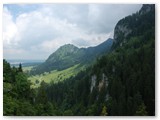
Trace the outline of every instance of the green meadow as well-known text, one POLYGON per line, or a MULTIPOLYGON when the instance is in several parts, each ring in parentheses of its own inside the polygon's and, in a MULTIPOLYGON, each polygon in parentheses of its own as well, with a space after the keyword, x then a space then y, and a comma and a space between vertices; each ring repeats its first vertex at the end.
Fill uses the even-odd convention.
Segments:
POLYGON ((23 67, 23 71, 26 72, 30 71, 34 66, 26 66, 28 67, 23 67))
MULTIPOLYGON (((59 82, 71 77, 71 76, 75 76, 79 71, 84 69, 84 66, 80 66, 78 63, 77 65, 75 65, 67 69, 59 71, 55 70, 54 70, 50 72, 46 72, 42 74, 38 75, 31 76, 28 78, 31 82, 32 83, 31 87, 34 88, 35 88, 39 87, 41 82, 43 81, 47 83, 50 83, 51 81, 55 83, 59 82)), ((27 67, 29 68, 23 68, 26 70, 31 70, 32 67, 27 67)))

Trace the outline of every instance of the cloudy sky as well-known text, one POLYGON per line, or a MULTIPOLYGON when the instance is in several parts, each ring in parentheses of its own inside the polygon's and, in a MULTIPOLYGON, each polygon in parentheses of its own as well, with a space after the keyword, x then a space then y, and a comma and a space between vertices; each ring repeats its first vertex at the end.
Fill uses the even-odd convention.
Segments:
POLYGON ((78 47, 82 47, 95 46, 101 43, 106 40, 110 37, 113 37, 114 28, 117 22, 122 18, 126 16, 136 12, 141 8, 142 4, 129 4, 131 5, 125 4, 87 4, 5 4, 3 7, 3 55, 5 59, 46 59, 47 57, 61 46, 68 43, 73 44, 78 47))

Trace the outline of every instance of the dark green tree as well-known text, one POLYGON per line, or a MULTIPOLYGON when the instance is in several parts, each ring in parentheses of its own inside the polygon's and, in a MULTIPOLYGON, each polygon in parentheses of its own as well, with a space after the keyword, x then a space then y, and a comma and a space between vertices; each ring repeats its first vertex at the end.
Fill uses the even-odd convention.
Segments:
POLYGON ((146 107, 144 103, 142 103, 138 108, 137 112, 136 110, 136 115, 139 116, 147 116, 148 114, 146 110, 146 107))
POLYGON ((18 69, 19 72, 23 72, 22 68, 22 64, 20 62, 18 69))

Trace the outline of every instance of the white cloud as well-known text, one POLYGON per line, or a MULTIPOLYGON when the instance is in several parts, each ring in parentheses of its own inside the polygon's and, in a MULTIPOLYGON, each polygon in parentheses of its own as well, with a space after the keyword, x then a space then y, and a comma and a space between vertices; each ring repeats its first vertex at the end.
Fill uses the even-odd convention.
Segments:
POLYGON ((3 18, 3 42, 5 47, 10 47, 14 45, 17 45, 17 40, 15 38, 18 31, 17 32, 17 27, 15 23, 14 24, 12 16, 6 7, 5 9, 4 7, 3 18))
MULTIPOLYGON (((123 7, 117 5, 93 4, 88 5, 86 4, 78 5, 72 4, 68 5, 64 4, 57 4, 49 5, 43 4, 45 5, 41 5, 35 9, 33 5, 34 10, 27 12, 22 12, 16 17, 12 14, 6 6, 4 7, 3 12, 3 37, 4 57, 9 58, 19 58, 24 59, 22 58, 35 59, 45 59, 53 52, 58 48, 63 45, 69 43, 73 44, 79 47, 85 47, 98 45, 104 41, 108 38, 113 36, 113 30, 116 23, 121 17, 139 9, 131 5, 129 7, 126 5, 123 7), (16 56, 12 53, 17 53, 16 56), (15 20, 12 18, 15 17, 15 20)), ((22 8, 27 8, 27 6, 23 6, 22 8)))

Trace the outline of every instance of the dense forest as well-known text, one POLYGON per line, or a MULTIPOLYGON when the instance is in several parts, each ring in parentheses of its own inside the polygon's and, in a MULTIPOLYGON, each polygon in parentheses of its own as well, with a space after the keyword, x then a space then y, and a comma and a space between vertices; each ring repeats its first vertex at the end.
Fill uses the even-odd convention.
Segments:
POLYGON ((3 60, 3 114, 9 116, 17 115, 50 116, 73 116, 101 116, 154 116, 155 114, 155 5, 143 5, 140 11, 132 15, 126 17, 120 20, 115 27, 114 37, 114 41, 110 52, 104 55, 97 59, 95 63, 91 65, 84 70, 80 71, 76 76, 73 76, 61 82, 56 83, 52 82, 48 84, 42 81, 40 87, 36 88, 31 88, 31 82, 27 79, 28 75, 23 72, 21 63, 18 68, 11 67, 9 63, 5 60, 3 60))

